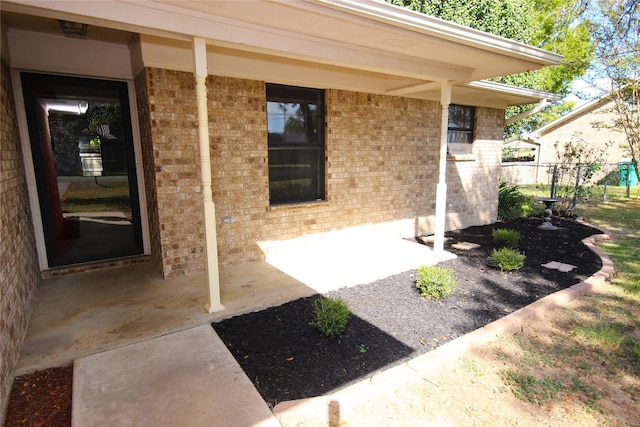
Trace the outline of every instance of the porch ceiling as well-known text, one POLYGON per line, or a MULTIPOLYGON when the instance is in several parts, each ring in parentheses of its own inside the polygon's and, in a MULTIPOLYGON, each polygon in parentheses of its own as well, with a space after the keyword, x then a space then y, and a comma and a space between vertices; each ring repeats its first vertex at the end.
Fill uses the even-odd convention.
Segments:
POLYGON ((71 20, 84 23, 99 29, 94 35, 103 41, 126 44, 135 33, 166 41, 167 45, 191 42, 194 36, 205 39, 211 50, 241 60, 251 59, 247 65, 261 66, 265 63, 276 63, 280 66, 324 69, 327 75, 343 75, 349 77, 340 80, 342 88, 438 100, 441 80, 454 81, 453 99, 485 99, 485 105, 499 107, 515 104, 536 102, 537 98, 513 96, 503 93, 487 97, 488 88, 472 87, 465 84, 473 81, 531 70, 559 63, 561 56, 543 50, 454 24, 378 1, 362 1, 342 0, 247 1, 105 0, 99 2, 30 0, 3 0, 2 10, 13 13, 2 17, 10 28, 58 33, 57 22, 51 21, 46 25, 29 22, 25 15, 37 20, 42 18, 71 20))

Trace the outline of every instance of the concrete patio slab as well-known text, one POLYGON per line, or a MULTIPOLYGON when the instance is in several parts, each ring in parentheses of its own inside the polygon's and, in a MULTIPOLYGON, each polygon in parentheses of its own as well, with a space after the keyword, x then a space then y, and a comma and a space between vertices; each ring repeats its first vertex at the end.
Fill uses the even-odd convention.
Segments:
POLYGON ((206 278, 201 274, 164 280, 151 264, 142 264, 49 279, 40 283, 38 297, 16 369, 16 376, 50 367, 67 365, 79 358, 205 324, 227 317, 279 304, 315 293, 315 291, 264 262, 259 262, 221 270, 221 292, 226 311, 209 314, 206 309, 206 278))
POLYGON ((192 427, 207 426, 231 427, 244 426, 275 427, 280 425, 253 385, 209 324, 190 329, 80 359, 74 363, 73 405, 72 422, 73 427, 100 426, 188 426, 192 427))
POLYGON ((362 238, 343 237, 306 241, 280 242, 266 254, 269 260, 223 268, 220 272, 221 296, 225 311, 210 313, 206 310, 207 296, 206 274, 202 273, 164 280, 151 263, 142 264, 56 277, 42 281, 38 288, 38 296, 16 369, 15 375, 21 375, 42 369, 69 364, 76 359, 241 314, 266 308, 320 292, 325 292, 342 287, 367 283, 412 269, 424 264, 433 264, 455 256, 445 252, 435 252, 427 246, 403 239, 381 239, 374 235, 366 235, 362 238))
POLYGON ((320 293, 328 292, 334 289, 368 283, 425 265, 432 265, 455 258, 454 254, 444 251, 436 251, 414 240, 365 235, 316 238, 293 239, 286 242, 282 242, 265 249, 267 262, 289 276, 294 278, 320 293))

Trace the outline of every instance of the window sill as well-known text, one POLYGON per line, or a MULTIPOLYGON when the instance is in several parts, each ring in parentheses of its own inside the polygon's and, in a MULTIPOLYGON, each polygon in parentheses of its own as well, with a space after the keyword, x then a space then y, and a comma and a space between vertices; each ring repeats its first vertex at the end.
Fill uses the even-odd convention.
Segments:
POLYGON ((269 205, 268 210, 270 212, 287 209, 306 208, 310 207, 323 206, 327 204, 327 200, 313 200, 315 201, 298 202, 269 205))
POLYGON ((447 160, 458 162, 463 161, 474 161, 476 160, 476 156, 472 154, 447 154, 447 160))

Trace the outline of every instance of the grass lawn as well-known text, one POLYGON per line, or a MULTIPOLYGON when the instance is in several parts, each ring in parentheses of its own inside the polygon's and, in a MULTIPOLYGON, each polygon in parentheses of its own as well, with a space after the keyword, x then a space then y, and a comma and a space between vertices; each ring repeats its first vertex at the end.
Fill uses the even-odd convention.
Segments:
MULTIPOLYGON (((612 239, 600 245, 601 249, 613 259, 616 272, 612 283, 624 290, 631 297, 636 296, 636 304, 640 295, 640 196, 636 196, 629 199, 618 197, 605 204, 578 209, 576 213, 584 217, 588 221, 593 224, 606 229, 612 233, 612 239)), ((635 315, 639 314, 636 310, 635 315)))
POLYGON ((96 183, 93 179, 88 180, 71 182, 62 199, 63 203, 63 210, 70 213, 77 212, 123 212, 129 219, 131 215, 131 210, 128 183, 127 181, 108 181, 96 183))
MULTIPOLYGON (((606 188, 602 185, 581 185, 576 203, 576 210, 587 207, 597 206, 605 202, 613 202, 623 200, 628 200, 627 196, 627 188, 619 186, 607 186, 606 188)), ((520 191, 532 200, 524 206, 524 214, 529 215, 535 213, 540 213, 544 210, 542 202, 536 202, 534 199, 538 197, 550 197, 550 185, 539 184, 537 185, 529 185, 519 186, 520 191)), ((556 197, 566 200, 557 204, 558 209, 568 209, 573 205, 574 187, 561 186, 557 191, 556 197)), ((630 187, 629 195, 631 200, 640 198, 640 186, 630 187)))
POLYGON ((536 405, 561 405, 573 400, 593 414, 605 425, 635 425, 640 421, 637 411, 640 392, 640 200, 638 196, 626 198, 614 193, 608 203, 580 207, 575 212, 591 223, 612 232, 611 239, 599 244, 600 248, 611 257, 614 263, 615 273, 609 282, 590 296, 581 298, 575 309, 555 318, 549 332, 525 333, 516 335, 513 341, 518 351, 501 373, 502 379, 517 397, 536 405))

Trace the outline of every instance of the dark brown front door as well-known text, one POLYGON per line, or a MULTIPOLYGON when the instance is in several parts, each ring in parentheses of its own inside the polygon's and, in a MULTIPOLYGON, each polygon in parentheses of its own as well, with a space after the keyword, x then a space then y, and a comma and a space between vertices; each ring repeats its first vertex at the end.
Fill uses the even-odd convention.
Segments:
POLYGON ((22 73, 21 78, 40 209, 49 267, 61 266, 124 257, 143 253, 139 204, 127 84, 123 82, 31 73, 22 73))

